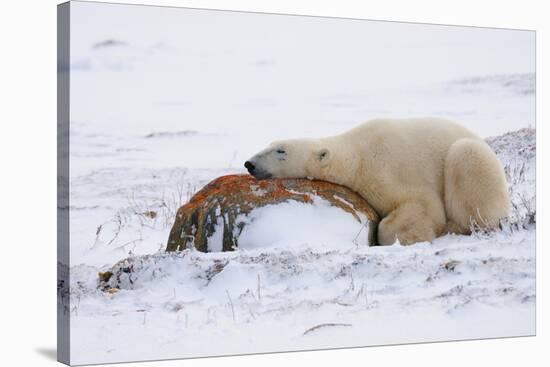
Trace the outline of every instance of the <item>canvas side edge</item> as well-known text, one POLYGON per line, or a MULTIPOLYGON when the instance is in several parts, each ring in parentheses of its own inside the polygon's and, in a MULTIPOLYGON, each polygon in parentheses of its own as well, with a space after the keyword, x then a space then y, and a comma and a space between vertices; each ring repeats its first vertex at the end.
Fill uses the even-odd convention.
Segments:
POLYGON ((69 217, 69 143, 70 83, 70 2, 65 2, 57 6, 57 361, 69 365, 70 361, 70 266, 69 217))

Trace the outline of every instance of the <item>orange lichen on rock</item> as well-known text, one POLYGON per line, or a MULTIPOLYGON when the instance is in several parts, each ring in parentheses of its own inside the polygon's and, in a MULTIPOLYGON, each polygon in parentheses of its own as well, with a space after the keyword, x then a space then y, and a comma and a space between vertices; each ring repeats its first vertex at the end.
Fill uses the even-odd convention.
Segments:
POLYGON ((369 243, 373 245, 376 241, 376 228, 379 218, 376 213, 363 198, 348 188, 323 181, 303 179, 279 179, 257 180, 249 175, 228 175, 215 179, 194 195, 188 203, 179 208, 175 221, 170 233, 166 250, 171 251, 184 250, 190 243, 199 251, 208 252, 208 238, 212 236, 219 225, 223 226, 222 251, 230 251, 238 246, 238 238, 246 223, 237 219, 241 215, 246 216, 255 209, 268 205, 273 205, 292 200, 304 203, 313 203, 312 196, 317 196, 327 201, 332 205, 351 214, 360 222, 359 213, 363 214, 373 225, 369 225, 369 243))

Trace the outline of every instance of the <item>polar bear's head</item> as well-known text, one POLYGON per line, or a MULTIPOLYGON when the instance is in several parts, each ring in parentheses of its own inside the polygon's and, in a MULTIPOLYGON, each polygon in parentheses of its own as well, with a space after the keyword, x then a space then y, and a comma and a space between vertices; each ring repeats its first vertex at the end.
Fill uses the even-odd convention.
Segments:
POLYGON ((274 142, 245 162, 245 166, 251 175, 258 179, 277 178, 307 178, 305 177, 319 178, 323 178, 323 173, 327 168, 331 160, 331 152, 329 148, 324 146, 319 140, 307 139, 298 139, 294 140, 286 140, 274 142))

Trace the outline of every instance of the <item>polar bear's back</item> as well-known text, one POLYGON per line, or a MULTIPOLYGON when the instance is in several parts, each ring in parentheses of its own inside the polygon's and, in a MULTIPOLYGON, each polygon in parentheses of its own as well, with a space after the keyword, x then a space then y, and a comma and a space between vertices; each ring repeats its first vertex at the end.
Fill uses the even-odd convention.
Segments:
POLYGON ((381 118, 368 121, 348 131, 344 134, 366 139, 371 143, 384 143, 395 145, 407 146, 412 145, 417 146, 421 143, 428 143, 433 150, 435 144, 443 146, 449 146, 455 141, 461 138, 478 138, 475 134, 457 123, 446 119, 436 118, 385 119, 381 118))
POLYGON ((361 177, 361 182, 368 182, 370 187, 365 187, 366 193, 378 192, 380 197, 385 199, 378 202, 376 197, 371 198, 382 208, 389 210, 395 203, 405 200, 412 192, 427 191, 443 194, 443 179, 445 159, 452 144, 461 138, 468 138, 479 139, 475 134, 458 124, 448 120, 435 118, 415 118, 411 119, 378 119, 369 121, 350 130, 338 137, 347 143, 347 147, 352 149, 362 157, 364 170, 361 174, 369 177, 361 177))

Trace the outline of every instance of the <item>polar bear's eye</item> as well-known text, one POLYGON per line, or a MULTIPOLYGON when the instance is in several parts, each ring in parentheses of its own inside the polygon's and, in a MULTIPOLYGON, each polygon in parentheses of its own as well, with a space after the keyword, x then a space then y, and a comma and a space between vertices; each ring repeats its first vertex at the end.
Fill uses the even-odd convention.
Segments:
POLYGON ((282 149, 278 149, 275 151, 279 154, 286 154, 286 151, 282 149))

